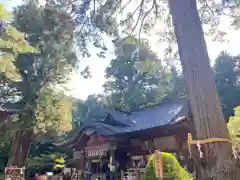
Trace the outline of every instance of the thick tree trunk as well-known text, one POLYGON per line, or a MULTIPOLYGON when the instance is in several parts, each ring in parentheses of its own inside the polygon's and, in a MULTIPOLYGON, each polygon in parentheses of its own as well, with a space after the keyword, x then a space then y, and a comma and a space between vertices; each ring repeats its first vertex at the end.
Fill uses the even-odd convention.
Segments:
POLYGON ((20 167, 20 168, 25 166, 26 162, 30 149, 31 145, 31 141, 32 133, 28 131, 18 131, 12 141, 11 150, 9 156, 8 162, 8 166, 13 166, 20 167))
MULTIPOLYGON (((210 66, 208 53, 201 23, 197 9, 196 0, 169 0, 169 5, 175 32, 184 75, 194 123, 195 131, 195 135, 198 140, 217 137, 225 138, 229 138, 227 127, 224 119, 214 81, 212 71, 210 66)), ((237 170, 233 164, 231 147, 229 143, 224 142, 222 143, 210 143, 201 146, 204 154, 203 160, 200 160, 199 153, 194 156, 196 163, 197 178, 202 180, 206 179, 223 180, 234 180, 230 175, 233 170, 237 170)))

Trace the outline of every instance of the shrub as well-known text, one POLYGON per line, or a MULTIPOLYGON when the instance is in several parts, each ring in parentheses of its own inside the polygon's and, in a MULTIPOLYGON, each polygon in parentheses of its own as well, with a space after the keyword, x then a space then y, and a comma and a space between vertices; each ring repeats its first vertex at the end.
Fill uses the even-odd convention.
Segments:
POLYGON ((240 106, 236 106, 238 107, 234 108, 234 116, 231 116, 229 119, 229 121, 227 125, 228 127, 229 133, 233 143, 233 145, 236 150, 236 151, 240 152, 240 106))
POLYGON ((144 180, 157 180, 155 170, 154 160, 153 155, 149 157, 146 169, 146 174, 145 172, 144 180))
MULTIPOLYGON (((191 179, 191 175, 183 168, 181 166, 177 160, 175 156, 169 153, 165 153, 161 152, 163 159, 164 180, 189 180, 191 179)), ((148 162, 145 175, 144 180, 158 180, 158 178, 156 178, 155 170, 154 155, 151 155, 148 160, 148 162)))

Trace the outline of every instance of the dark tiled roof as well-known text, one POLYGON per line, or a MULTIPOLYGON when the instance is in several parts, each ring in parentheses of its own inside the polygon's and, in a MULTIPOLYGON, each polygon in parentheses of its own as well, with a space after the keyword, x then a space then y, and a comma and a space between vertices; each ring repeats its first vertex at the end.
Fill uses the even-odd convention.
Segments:
POLYGON ((94 121, 84 123, 81 129, 84 129, 88 127, 94 127, 96 132, 100 135, 108 136, 112 135, 116 135, 125 133, 139 131, 158 127, 163 126, 174 124, 183 119, 188 115, 189 109, 186 101, 182 101, 177 102, 173 103, 166 103, 152 107, 147 108, 138 110, 131 113, 125 113, 112 110, 107 111, 113 118, 115 122, 120 122, 125 126, 113 125, 108 123, 104 121, 98 121, 92 122, 94 121))
POLYGON ((153 128, 161 126, 165 126, 171 124, 173 124, 186 117, 189 111, 187 104, 182 102, 177 102, 179 103, 165 103, 165 104, 137 111, 132 113, 129 117, 133 123, 134 121, 135 126, 131 126, 131 128, 126 128, 130 131, 136 130, 134 131, 153 128))
POLYGON ((77 137, 80 137, 84 129, 89 128, 93 128, 95 132, 99 135, 104 136, 113 136, 124 135, 145 130, 149 130, 153 128, 160 127, 166 127, 181 121, 188 115, 189 111, 188 104, 186 100, 182 100, 172 103, 165 103, 151 107, 138 110, 131 113, 125 113, 114 110, 107 109, 106 111, 108 115, 105 120, 85 121, 75 135, 68 139, 64 141, 64 144, 74 142, 77 137), (113 123, 116 122, 116 124, 109 123, 106 119, 112 117, 113 123), (122 125, 119 125, 119 121, 120 123, 122 125))
POLYGON ((131 113, 129 114, 124 114, 120 112, 115 111, 114 119, 122 122, 126 124, 126 126, 124 127, 114 126, 107 124, 102 123, 100 128, 97 126, 95 131, 101 135, 107 135, 105 136, 113 135, 117 135, 132 132, 140 131, 168 125, 174 124, 178 122, 186 117, 189 111, 188 105, 187 104, 185 100, 185 102, 181 101, 182 102, 170 103, 164 103, 164 104, 139 110, 131 113))

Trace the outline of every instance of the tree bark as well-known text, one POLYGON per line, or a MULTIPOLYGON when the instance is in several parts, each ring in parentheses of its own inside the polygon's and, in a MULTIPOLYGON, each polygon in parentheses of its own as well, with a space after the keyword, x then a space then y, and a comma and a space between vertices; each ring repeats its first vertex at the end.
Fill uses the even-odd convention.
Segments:
MULTIPOLYGON (((221 138, 229 138, 227 127, 225 122, 220 103, 213 78, 211 67, 203 31, 197 9, 196 0, 169 0, 169 6, 177 41, 179 53, 184 75, 188 96, 193 117, 193 122, 195 129, 195 136, 197 140, 220 137, 221 138)), ((195 160, 197 179, 206 180, 214 179, 219 180, 233 180, 233 177, 230 177, 231 172, 238 170, 234 164, 232 158, 232 152, 230 144, 225 142, 220 143, 211 143, 202 145, 203 157, 200 161, 199 152, 194 155, 195 160)))
POLYGON ((30 150, 32 137, 32 133, 28 131, 24 131, 18 130, 16 134, 12 141, 12 143, 11 148, 7 165, 10 166, 15 166, 20 168, 25 166, 28 155, 30 150))

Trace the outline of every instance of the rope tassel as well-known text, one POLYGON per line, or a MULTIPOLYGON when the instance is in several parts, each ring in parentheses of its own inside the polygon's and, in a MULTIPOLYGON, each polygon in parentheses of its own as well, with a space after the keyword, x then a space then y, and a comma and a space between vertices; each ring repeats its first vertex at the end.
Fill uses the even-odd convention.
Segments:
POLYGON ((198 140, 196 145, 198 149, 200 156, 201 160, 203 157, 203 152, 201 151, 201 147, 200 140, 199 142, 198 140))

